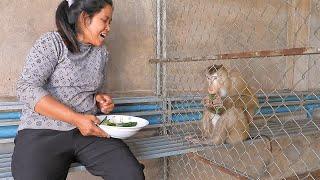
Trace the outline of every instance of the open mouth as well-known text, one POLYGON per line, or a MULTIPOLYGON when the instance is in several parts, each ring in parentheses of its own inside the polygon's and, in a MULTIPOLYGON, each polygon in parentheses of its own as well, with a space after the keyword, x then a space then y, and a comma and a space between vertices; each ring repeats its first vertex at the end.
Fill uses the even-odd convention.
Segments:
POLYGON ((100 37, 103 39, 105 39, 107 37, 107 33, 100 33, 100 37))

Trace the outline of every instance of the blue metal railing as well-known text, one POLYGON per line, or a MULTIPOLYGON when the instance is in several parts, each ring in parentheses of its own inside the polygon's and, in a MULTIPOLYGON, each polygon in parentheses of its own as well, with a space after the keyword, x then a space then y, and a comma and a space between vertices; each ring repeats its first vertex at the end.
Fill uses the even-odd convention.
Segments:
MULTIPOLYGON (((320 107, 320 95, 309 95, 299 96, 292 95, 284 97, 277 96, 269 97, 259 97, 259 103, 263 106, 256 110, 256 115, 270 115, 280 113, 284 113, 293 112, 301 110, 305 110, 307 114, 307 117, 311 118, 314 110, 320 107), (287 102, 297 102, 293 105, 286 105, 287 102), (270 105, 270 103, 279 103, 275 106, 270 105), (300 102, 304 102, 304 104, 300 104, 300 102)), ((172 102, 172 106, 171 110, 173 111, 171 118, 173 122, 181 122, 196 121, 201 120, 202 116, 201 110, 203 109, 203 106, 199 100, 193 103, 177 101, 172 102), (187 109, 194 109, 198 111, 192 112, 183 111, 187 109), (179 111, 179 113, 175 113, 175 111, 179 111)), ((140 103, 139 104, 133 103, 128 103, 126 104, 121 104, 116 106, 112 114, 122 113, 139 112, 143 112, 158 111, 158 113, 151 115, 144 115, 138 116, 148 120, 151 125, 162 124, 162 108, 156 103, 152 104, 140 103)), ((0 138, 10 138, 15 136, 17 129, 17 125, 9 125, 0 127, 0 138)), ((0 121, 16 121, 20 119, 21 113, 19 112, 0 112, 0 121)))

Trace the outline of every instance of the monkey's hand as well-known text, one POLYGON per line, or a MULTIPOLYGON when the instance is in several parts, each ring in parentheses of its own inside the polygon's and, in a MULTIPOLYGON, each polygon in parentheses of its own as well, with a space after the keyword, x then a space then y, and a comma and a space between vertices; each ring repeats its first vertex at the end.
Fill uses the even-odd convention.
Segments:
POLYGON ((221 107, 223 106, 223 103, 220 96, 216 96, 216 98, 214 99, 210 98, 210 96, 206 96, 202 101, 202 103, 206 108, 210 108, 221 107))

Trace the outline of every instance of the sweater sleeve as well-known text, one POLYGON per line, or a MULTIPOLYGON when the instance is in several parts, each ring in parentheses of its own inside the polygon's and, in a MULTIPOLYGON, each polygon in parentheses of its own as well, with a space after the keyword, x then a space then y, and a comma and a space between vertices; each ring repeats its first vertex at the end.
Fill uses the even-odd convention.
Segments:
POLYGON ((53 32, 49 32, 40 37, 35 43, 31 49, 28 55, 21 75, 17 83, 17 90, 16 88, 17 95, 20 101, 28 105, 32 109, 34 109, 37 102, 43 97, 49 94, 45 87, 46 82, 54 71, 55 67, 58 62, 58 57, 57 46, 55 46, 55 41, 53 32))

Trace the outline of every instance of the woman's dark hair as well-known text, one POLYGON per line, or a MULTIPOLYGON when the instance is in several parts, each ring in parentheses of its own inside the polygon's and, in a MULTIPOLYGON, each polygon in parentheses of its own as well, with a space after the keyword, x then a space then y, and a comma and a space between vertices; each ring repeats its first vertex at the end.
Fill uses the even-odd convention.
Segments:
POLYGON ((63 0, 60 4, 57 9, 55 18, 56 20, 56 25, 59 33, 63 39, 68 49, 72 52, 80 52, 79 47, 77 39, 77 32, 79 32, 78 27, 78 19, 81 13, 81 12, 85 12, 91 19, 96 13, 98 13, 107 5, 109 5, 113 7, 113 3, 112 0, 74 0, 74 3, 69 7, 67 0, 63 0))

